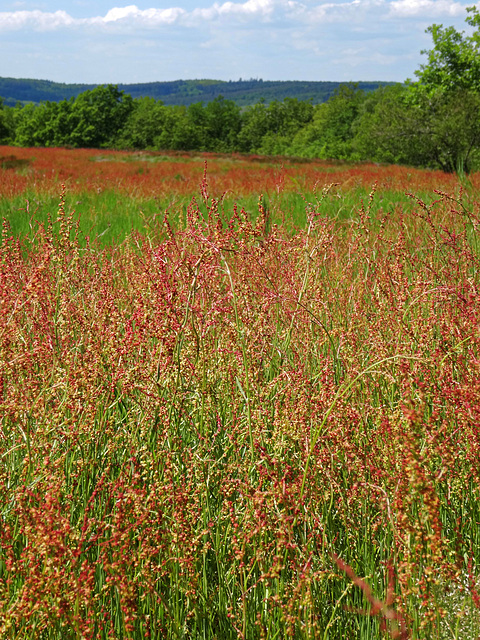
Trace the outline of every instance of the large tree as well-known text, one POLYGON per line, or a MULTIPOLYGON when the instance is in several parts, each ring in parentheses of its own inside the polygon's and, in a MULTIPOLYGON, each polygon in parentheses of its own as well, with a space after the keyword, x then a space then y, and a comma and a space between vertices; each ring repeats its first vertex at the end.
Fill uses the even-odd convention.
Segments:
POLYGON ((426 29, 432 36, 434 48, 421 52, 427 56, 427 62, 416 72, 417 82, 410 83, 409 92, 411 103, 424 113, 424 121, 419 132, 430 139, 433 157, 442 168, 462 174, 478 168, 480 149, 480 15, 477 7, 468 7, 466 22, 473 31, 468 35, 453 28, 435 24, 426 29))
POLYGON ((441 25, 434 24, 426 30, 431 34, 434 45, 432 49, 422 51, 428 58, 427 63, 421 65, 416 74, 418 81, 415 85, 433 93, 440 91, 452 92, 465 91, 480 93, 480 17, 479 10, 475 7, 468 7, 466 20, 467 24, 475 30, 469 35, 458 31, 452 26, 445 28, 441 25))
POLYGON ((353 145, 360 157, 382 161, 403 163, 430 167, 463 174, 480 168, 480 17, 478 10, 473 7, 468 9, 466 21, 471 28, 469 35, 450 27, 434 24, 426 30, 433 38, 433 49, 421 52, 427 56, 427 60, 416 73, 417 78, 415 82, 408 81, 406 87, 381 89, 365 100, 354 126, 356 136, 353 145))
POLYGON ((79 95, 73 103, 69 117, 69 136, 71 145, 77 147, 91 147, 95 148, 115 146, 116 140, 127 121, 129 116, 133 109, 133 101, 131 96, 118 89, 118 87, 113 85, 95 87, 92 91, 86 91, 79 95))
POLYGON ((168 114, 169 108, 165 106, 163 102, 150 97, 142 97, 133 100, 133 108, 127 119, 116 140, 116 146, 126 149, 131 149, 146 150, 158 148, 158 140, 164 131, 168 118, 168 114))
POLYGON ((99 87, 81 94, 75 99, 65 100, 59 103, 47 101, 38 105, 28 104, 21 108, 16 109, 15 118, 16 122, 15 143, 21 146, 57 146, 90 147, 94 148, 114 146, 133 108, 132 96, 126 95, 115 86, 109 85, 99 87))
POLYGON ((384 162, 422 166, 441 169, 447 172, 467 173, 478 166, 480 143, 480 93, 458 89, 450 92, 440 91, 432 93, 418 92, 413 101, 409 91, 399 86, 379 91, 365 101, 360 116, 355 123, 356 135, 352 145, 360 159, 367 159, 384 162))
POLYGON ((317 157, 329 159, 348 159, 352 157, 353 127, 365 98, 365 93, 354 84, 346 84, 339 87, 327 102, 316 106, 310 123, 299 131, 293 142, 293 147, 297 155, 313 155, 317 157))

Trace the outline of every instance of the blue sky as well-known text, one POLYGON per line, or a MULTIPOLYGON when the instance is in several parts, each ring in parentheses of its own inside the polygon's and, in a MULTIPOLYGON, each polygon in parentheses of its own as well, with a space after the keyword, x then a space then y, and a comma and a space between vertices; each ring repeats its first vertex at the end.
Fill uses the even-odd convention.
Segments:
POLYGON ((420 51, 431 46, 431 38, 424 30, 433 23, 452 25, 461 30, 465 29, 466 7, 474 3, 449 0, 163 0, 139 0, 131 5, 111 0, 0 0, 0 77, 48 79, 60 82, 97 83, 129 83, 201 78, 221 79, 260 78, 267 80, 318 80, 351 81, 384 80, 403 81, 414 73, 424 59, 420 51))

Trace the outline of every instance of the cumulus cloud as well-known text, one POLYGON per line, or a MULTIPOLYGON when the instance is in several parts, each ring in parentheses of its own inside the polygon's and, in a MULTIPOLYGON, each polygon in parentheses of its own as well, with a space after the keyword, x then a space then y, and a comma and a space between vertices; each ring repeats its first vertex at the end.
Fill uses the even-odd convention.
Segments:
POLYGON ((117 7, 110 9, 104 17, 97 17, 85 20, 88 23, 99 24, 103 24, 107 25, 115 23, 143 23, 153 25, 172 24, 187 13, 186 11, 178 7, 164 9, 150 8, 152 9, 141 10, 135 5, 123 7, 117 7))
POLYGON ((13 31, 26 28, 32 28, 36 30, 54 30, 65 27, 71 26, 76 21, 71 16, 64 11, 48 12, 37 10, 30 11, 22 10, 23 11, 5 12, 0 12, 0 30, 7 31, 13 31))
POLYGON ((268 21, 274 16, 275 12, 279 13, 281 10, 281 5, 288 5, 289 3, 278 0, 248 0, 242 3, 236 3, 228 1, 221 4, 215 3, 210 7, 194 9, 185 20, 191 24, 198 24, 198 20, 209 22, 218 19, 227 18, 231 18, 242 21, 254 18, 261 21, 268 21))
POLYGON ((75 18, 64 11, 44 12, 39 10, 29 11, 0 12, 0 31, 13 31, 25 29, 32 29, 37 31, 54 30, 71 27, 105 26, 109 28, 131 26, 153 27, 178 23, 193 23, 198 24, 198 20, 209 21, 222 17, 255 18, 263 19, 271 17, 277 11, 292 9, 299 4, 293 0, 247 0, 243 2, 233 2, 229 0, 223 3, 216 3, 206 8, 198 8, 189 12, 180 7, 139 9, 135 4, 123 7, 113 7, 103 16, 96 16, 89 18, 75 18))
POLYGON ((406 18, 420 16, 430 17, 445 16, 457 16, 465 13, 465 6, 459 3, 448 0, 395 0, 391 2, 390 9, 392 15, 406 18))
POLYGON ((305 24, 333 22, 339 22, 370 14, 406 19, 417 16, 456 16, 465 11, 465 6, 453 0, 354 0, 343 0, 324 2, 316 0, 248 0, 237 2, 227 0, 223 3, 215 2, 209 7, 188 10, 178 7, 141 9, 134 5, 112 8, 104 15, 85 18, 76 18, 63 11, 48 12, 37 10, 29 11, 23 10, 8 12, 0 12, 0 32, 25 30, 46 31, 74 28, 102 27, 111 30, 140 27, 149 29, 176 24, 191 27, 204 23, 227 20, 231 22, 269 22, 273 20, 287 20, 291 23, 305 24))
POLYGON ((346 15, 353 15, 358 14, 358 9, 368 9, 368 2, 361 2, 361 0, 351 0, 350 2, 328 3, 319 4, 314 7, 312 7, 308 14, 310 20, 326 22, 329 21, 336 21, 345 19, 346 15))

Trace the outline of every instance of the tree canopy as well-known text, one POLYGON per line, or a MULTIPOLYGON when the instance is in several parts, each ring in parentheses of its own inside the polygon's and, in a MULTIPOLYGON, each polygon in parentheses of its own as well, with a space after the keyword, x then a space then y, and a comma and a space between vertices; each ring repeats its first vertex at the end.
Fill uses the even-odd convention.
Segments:
POLYGON ((425 50, 421 53, 428 56, 428 62, 422 65, 416 73, 418 80, 417 86, 432 92, 444 91, 455 92, 460 90, 480 92, 480 15, 478 9, 474 6, 467 8, 468 15, 466 19, 467 24, 475 30, 470 36, 458 31, 452 26, 445 28, 441 25, 433 24, 426 31, 431 34, 434 46, 431 50, 425 50))

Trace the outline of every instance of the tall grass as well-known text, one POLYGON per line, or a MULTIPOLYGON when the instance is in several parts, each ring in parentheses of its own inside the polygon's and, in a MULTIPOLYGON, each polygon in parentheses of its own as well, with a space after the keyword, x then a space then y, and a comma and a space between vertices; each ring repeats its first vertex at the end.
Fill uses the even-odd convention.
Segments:
POLYGON ((371 639, 376 638, 476 638, 480 632, 478 581, 479 544, 480 408, 478 206, 444 194, 432 194, 432 204, 410 198, 410 206, 377 206, 373 191, 344 216, 329 215, 340 201, 333 186, 302 202, 306 225, 289 231, 279 224, 281 204, 262 199, 253 211, 210 197, 205 181, 198 196, 184 209, 150 219, 148 226, 107 247, 93 240, 80 242, 81 223, 62 197, 55 215, 21 240, 4 221, 1 250, 0 471, 0 636, 7 638, 269 638, 371 639))
MULTIPOLYGON (((165 212, 177 228, 186 225, 188 209, 196 193, 151 198, 129 195, 106 189, 101 191, 65 192, 65 209, 68 214, 73 214, 79 221, 78 243, 84 248, 87 240, 101 246, 122 243, 133 231, 148 236, 161 226, 165 212)), ((39 225, 46 226, 57 218, 58 196, 28 190, 21 194, 0 200, 0 218, 7 220, 13 236, 21 238, 33 238, 39 225)), ((293 235, 308 225, 307 209, 317 206, 322 197, 322 187, 308 191, 281 191, 277 193, 265 193, 260 196, 262 206, 268 211, 268 225, 278 224, 287 233, 293 235)), ((360 202, 368 200, 370 188, 360 186, 354 187, 335 184, 330 187, 330 197, 322 203, 322 215, 350 225, 354 219, 360 202)), ((407 212, 415 208, 416 202, 403 191, 378 187, 376 197, 371 206, 372 217, 379 218, 387 211, 397 208, 407 212)), ((254 221, 258 214, 259 195, 248 194, 237 197, 220 191, 214 195, 224 219, 228 220, 235 207, 246 210, 254 221)), ((434 200, 436 195, 426 191, 416 194, 427 202, 434 200)), ((208 208, 200 199, 198 206, 204 218, 208 218, 208 208)))

